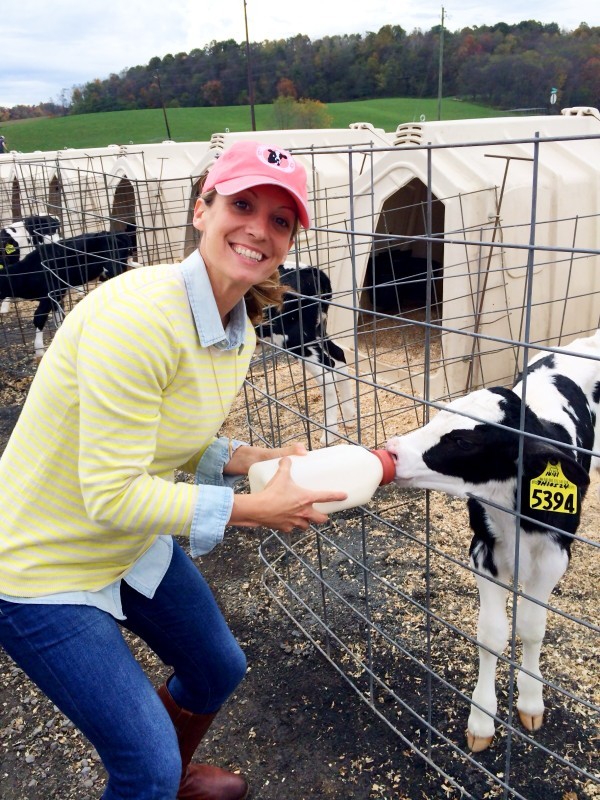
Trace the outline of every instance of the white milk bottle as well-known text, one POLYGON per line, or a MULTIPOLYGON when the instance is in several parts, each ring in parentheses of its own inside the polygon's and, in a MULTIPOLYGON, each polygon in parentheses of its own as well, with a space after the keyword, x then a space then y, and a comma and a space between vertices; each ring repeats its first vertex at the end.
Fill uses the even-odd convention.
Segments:
MULTIPOLYGON (((318 503, 314 503, 314 508, 323 513, 327 514, 367 503, 380 485, 389 483, 395 478, 395 461, 392 455, 384 449, 370 450, 358 445, 342 444, 309 452, 305 455, 289 455, 291 462, 291 477, 296 483, 304 488, 320 491, 338 491, 347 493, 347 500, 318 503)), ((276 473, 281 459, 277 458, 254 463, 250 468, 248 474, 251 493, 260 492, 276 473)))

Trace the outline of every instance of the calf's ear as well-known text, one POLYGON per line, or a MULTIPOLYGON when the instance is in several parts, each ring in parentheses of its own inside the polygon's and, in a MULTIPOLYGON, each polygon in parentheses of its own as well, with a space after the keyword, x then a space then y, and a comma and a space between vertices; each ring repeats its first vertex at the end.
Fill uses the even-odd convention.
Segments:
POLYGON ((530 480, 539 476, 543 473, 549 463, 553 464, 560 463, 563 474, 569 481, 581 489, 588 486, 590 482, 589 474, 570 454, 549 443, 525 438, 523 453, 523 471, 525 480, 530 480))

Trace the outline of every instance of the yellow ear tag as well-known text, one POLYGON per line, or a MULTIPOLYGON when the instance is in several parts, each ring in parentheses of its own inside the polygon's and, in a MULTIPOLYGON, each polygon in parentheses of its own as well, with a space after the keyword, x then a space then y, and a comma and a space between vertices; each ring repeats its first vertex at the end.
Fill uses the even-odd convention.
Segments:
POLYGON ((15 246, 9 243, 8 243, 5 248, 5 253, 8 255, 12 255, 15 251, 15 246))
POLYGON ((563 474, 560 462, 552 465, 549 461, 543 473, 530 481, 530 508, 539 510, 573 514, 577 513, 578 499, 577 486, 569 481, 563 474))

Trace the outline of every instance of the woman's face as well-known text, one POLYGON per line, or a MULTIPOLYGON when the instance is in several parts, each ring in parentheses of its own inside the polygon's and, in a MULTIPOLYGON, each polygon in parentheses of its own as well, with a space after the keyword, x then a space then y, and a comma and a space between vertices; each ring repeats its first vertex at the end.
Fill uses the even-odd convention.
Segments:
POLYGON ((214 286, 226 288, 237 286, 243 294, 247 289, 271 276, 285 260, 293 242, 292 237, 297 215, 295 202, 287 191, 271 184, 247 189, 230 196, 214 195, 209 205, 202 198, 197 201, 194 214, 193 226, 202 233, 200 251, 214 286))

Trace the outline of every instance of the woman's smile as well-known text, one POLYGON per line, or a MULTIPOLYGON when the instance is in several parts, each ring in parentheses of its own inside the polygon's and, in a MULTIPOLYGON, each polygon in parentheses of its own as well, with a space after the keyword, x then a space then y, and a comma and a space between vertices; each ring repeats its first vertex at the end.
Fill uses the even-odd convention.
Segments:
POLYGON ((261 261, 264 257, 262 253, 256 251, 240 245, 231 245, 232 249, 239 255, 253 260, 257 262, 261 261))

